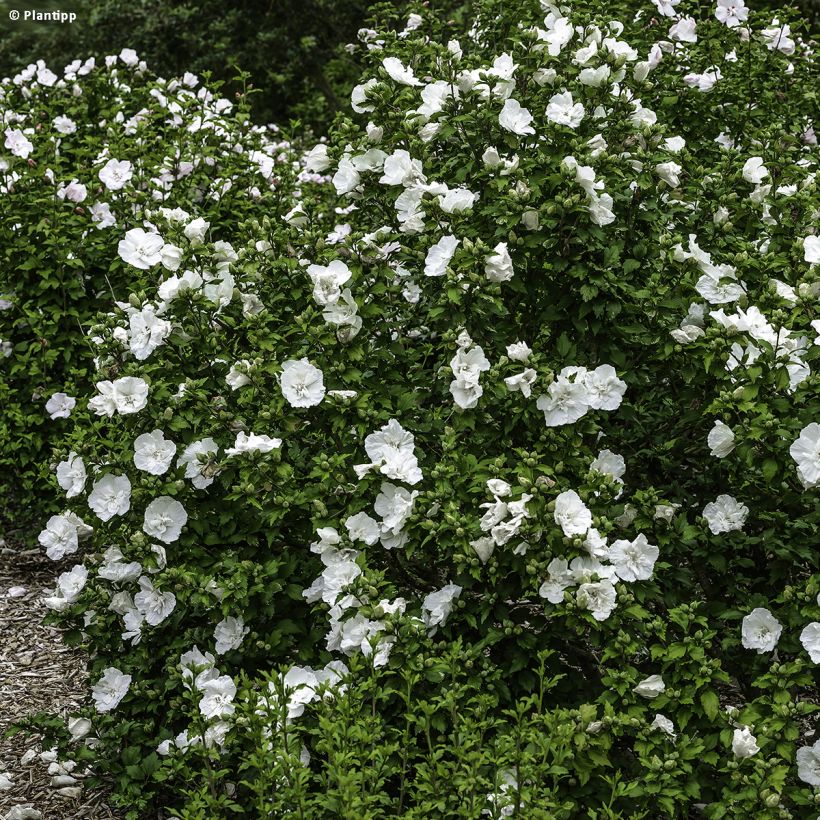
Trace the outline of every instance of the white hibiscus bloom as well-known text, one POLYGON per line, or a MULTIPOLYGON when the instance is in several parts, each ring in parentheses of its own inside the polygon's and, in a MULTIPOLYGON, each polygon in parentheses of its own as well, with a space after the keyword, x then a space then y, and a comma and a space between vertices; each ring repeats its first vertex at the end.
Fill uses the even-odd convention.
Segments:
POLYGON ((147 270, 161 262, 161 255, 164 244, 162 237, 154 233, 148 233, 142 229, 136 228, 127 232, 123 240, 119 241, 118 252, 121 259, 128 264, 141 270, 147 270))
POLYGON ((58 465, 56 473, 59 486, 66 491, 66 497, 71 498, 80 494, 84 489, 87 477, 86 469, 83 460, 73 449, 69 454, 67 459, 63 461, 58 465))
POLYGON ((616 540, 611 544, 608 554, 608 558, 615 570, 618 577, 627 582, 650 579, 653 573, 654 565, 659 555, 659 547, 649 544, 645 535, 641 533, 632 542, 622 539, 616 540))
POLYGON ((131 484, 127 476, 108 474, 95 482, 88 498, 89 506, 101 520, 105 522, 116 516, 124 515, 130 508, 131 484))
POLYGON ((246 635, 249 633, 250 629, 244 625, 244 621, 240 617, 228 616, 221 621, 217 625, 214 630, 215 648, 217 655, 221 655, 238 648, 242 643, 246 635))
POLYGON ((111 711, 117 706, 127 693, 131 683, 132 677, 123 673, 115 667, 108 667, 103 671, 103 675, 92 688, 92 697, 95 702, 95 709, 101 713, 111 711))
POLYGON ((716 420, 712 429, 708 434, 707 441, 711 455, 717 458, 724 458, 730 454, 735 448, 735 435, 732 429, 719 420, 716 420))
POLYGON ((725 494, 720 494, 714 502, 710 502, 704 507, 703 514, 712 533, 717 534, 742 530, 746 521, 749 511, 748 507, 738 501, 732 496, 725 494))
POLYGON ((318 405, 323 400, 326 391, 323 380, 323 374, 321 370, 310 363, 306 357, 299 360, 288 360, 283 363, 280 379, 280 385, 285 398, 291 406, 303 408, 318 405))
POLYGON ((792 458, 796 463, 798 476, 804 487, 808 489, 820 485, 820 423, 812 422, 802 429, 800 434, 790 447, 789 451, 792 458))
POLYGON ((561 528, 565 536, 570 537, 578 535, 585 535, 592 525, 592 514, 575 490, 568 490, 559 494, 555 500, 554 520, 561 528))
POLYGON ((151 537, 156 538, 166 544, 171 543, 177 540, 188 519, 187 513, 181 503, 168 496, 160 496, 152 501, 145 510, 143 526, 143 531, 151 537))
POLYGON ((744 648, 756 650, 760 654, 774 650, 782 632, 782 626, 771 613, 768 609, 759 607, 754 609, 743 618, 741 632, 741 641, 744 648))
POLYGON ((149 433, 142 434, 135 439, 133 461, 137 468, 153 475, 162 475, 169 469, 177 448, 175 443, 165 438, 163 431, 157 429, 149 433))

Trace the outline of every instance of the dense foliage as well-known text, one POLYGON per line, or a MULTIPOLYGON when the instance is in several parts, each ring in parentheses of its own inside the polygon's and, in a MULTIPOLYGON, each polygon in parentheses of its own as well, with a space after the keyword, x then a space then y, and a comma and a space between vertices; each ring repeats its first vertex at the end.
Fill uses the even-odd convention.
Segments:
MULTIPOLYGON (((9 24, 7 10, 18 7, 9 0, 0 3, 0 16, 4 22, 4 36, 0 43, 0 76, 11 76, 27 63, 42 59, 58 69, 77 58, 101 57, 133 47, 159 75, 181 76, 184 72, 205 73, 226 84, 230 94, 255 88, 251 101, 255 121, 285 123, 295 118, 322 132, 345 103, 346 92, 360 73, 360 66, 345 47, 356 40, 357 31, 380 17, 406 9, 407 0, 392 0, 380 3, 369 0, 346 0, 342 3, 325 0, 243 0, 227 3, 216 0, 87 0, 83 2, 29 2, 26 7, 40 11, 74 12, 78 17, 72 24, 25 20, 9 24), (240 69, 247 75, 244 81, 235 81, 240 69)), ((459 9, 460 3, 449 0, 435 4, 442 14, 459 9)))
MULTIPOLYGON (((181 80, 168 81, 154 77, 133 50, 127 49, 104 61, 75 61, 59 76, 39 60, 0 86, 0 109, 4 123, 0 218, 0 331, 3 374, 0 397, 4 411, 0 419, 0 486, 4 500, 2 517, 8 526, 21 529, 54 500, 44 497, 40 466, 47 461, 48 438, 55 432, 53 409, 46 404, 55 392, 71 394, 78 379, 87 382, 94 352, 83 337, 102 303, 127 297, 134 274, 116 255, 123 227, 150 223, 167 206, 192 207, 216 230, 253 208, 268 208, 271 201, 280 201, 278 165, 288 160, 288 143, 271 129, 251 126, 245 97, 230 101, 201 85, 196 75, 187 72, 181 80)), ((170 250, 163 257, 164 269, 173 270, 180 262, 170 250)))
MULTIPOLYGON (((86 330, 95 373, 74 375, 75 403, 53 429, 53 490, 64 498, 63 512, 45 521, 39 539, 50 558, 78 562, 61 574, 48 605, 92 653, 90 705, 63 733, 61 751, 111 774, 134 817, 155 798, 172 803, 179 817, 668 817, 799 818, 815 816, 820 799, 820 744, 814 734, 820 640, 818 359, 820 271, 816 62, 799 23, 722 1, 710 10, 663 2, 617 21, 587 5, 560 8, 532 0, 480 0, 464 36, 424 9, 396 30, 363 32, 358 58, 368 69, 350 96, 354 115, 337 123, 327 141, 280 166, 276 196, 237 197, 217 220, 214 203, 249 190, 245 175, 260 157, 243 142, 222 172, 211 199, 171 186, 160 210, 121 212, 106 252, 125 289, 86 330)), ((8 175, 25 171, 21 137, 45 152, 51 138, 29 122, 32 76, 8 105, 34 130, 7 137, 8 175)), ((188 135, 198 114, 180 110, 177 132, 188 135)))

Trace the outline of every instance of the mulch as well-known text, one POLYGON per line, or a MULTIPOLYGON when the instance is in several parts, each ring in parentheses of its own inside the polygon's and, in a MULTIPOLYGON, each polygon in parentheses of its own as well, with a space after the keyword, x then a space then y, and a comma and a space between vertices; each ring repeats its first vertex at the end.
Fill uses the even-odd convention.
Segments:
POLYGON ((79 649, 63 645, 59 629, 40 623, 47 611, 42 598, 53 590, 56 576, 70 567, 71 561, 56 563, 49 560, 38 550, 25 550, 8 545, 0 537, 0 820, 122 820, 125 813, 109 805, 107 790, 84 785, 82 773, 63 760, 55 761, 47 749, 42 748, 40 736, 20 733, 9 739, 4 735, 11 726, 31 715, 43 712, 64 716, 77 712, 88 691, 84 653, 79 649))

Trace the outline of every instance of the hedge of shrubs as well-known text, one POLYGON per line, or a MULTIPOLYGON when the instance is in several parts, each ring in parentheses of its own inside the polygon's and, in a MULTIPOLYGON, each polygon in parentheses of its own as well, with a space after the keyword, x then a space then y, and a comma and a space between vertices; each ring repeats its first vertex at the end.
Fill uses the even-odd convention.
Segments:
MULTIPOLYGON (((0 228, 0 332, 3 373, 0 396, 4 411, 0 421, 0 486, 4 500, 2 516, 6 526, 22 530, 56 500, 45 494, 40 467, 47 461, 49 443, 64 425, 61 405, 47 405, 54 393, 72 393, 76 383, 89 383, 94 352, 85 337, 100 306, 124 299, 139 280, 115 252, 125 229, 164 218, 163 213, 194 206, 216 230, 255 208, 275 208, 280 199, 278 187, 290 172, 288 142, 274 130, 251 125, 246 98, 224 99, 190 73, 170 81, 152 75, 134 51, 126 48, 117 56, 71 62, 60 76, 39 60, 0 86, 0 102, 4 123, 0 228)), ((163 269, 175 270, 181 260, 170 244, 163 255, 163 269)))
MULTIPOLYGON (((223 168, 202 198, 173 187, 151 213, 119 207, 106 249, 123 288, 81 337, 93 356, 94 374, 76 375, 49 435, 60 512, 43 521, 39 539, 50 558, 69 561, 48 604, 91 654, 90 704, 60 735, 61 752, 111 775, 130 817, 159 801, 183 818, 262 817, 804 818, 820 812, 820 742, 815 739, 820 651, 818 344, 817 66, 799 22, 720 2, 708 17, 682 0, 616 20, 583 3, 569 9, 528 0, 481 0, 461 38, 433 12, 419 8, 400 29, 362 33, 361 58, 369 69, 351 94, 352 113, 294 163, 285 157, 278 188, 247 197, 257 153, 212 148, 223 168)), ((130 156, 111 144, 98 163, 133 202, 146 195, 145 182, 107 160, 130 156)), ((21 137, 41 151, 49 136, 11 130, 8 174, 25 174, 21 137)), ((34 80, 22 80, 13 106, 32 124, 34 80)), ((176 131, 189 135, 198 113, 180 110, 176 131)))

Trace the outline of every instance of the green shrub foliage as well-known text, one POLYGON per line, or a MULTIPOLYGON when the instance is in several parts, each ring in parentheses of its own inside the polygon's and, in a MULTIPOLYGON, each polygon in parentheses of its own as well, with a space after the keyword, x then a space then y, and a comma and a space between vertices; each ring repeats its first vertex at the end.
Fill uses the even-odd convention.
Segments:
MULTIPOLYGON (((47 403, 55 392, 73 395, 77 382, 88 383, 95 351, 85 338, 95 313, 114 299, 125 299, 135 281, 134 268, 125 265, 116 253, 124 229, 155 220, 172 203, 175 208, 193 208, 215 231, 254 207, 269 208, 278 198, 279 168, 287 160, 288 143, 272 131, 250 125, 245 98, 229 101, 201 84, 193 73, 171 82, 151 75, 132 49, 98 63, 94 59, 73 62, 60 77, 40 60, 0 86, 0 105, 5 123, 0 220, 0 338, 3 344, 0 395, 4 410, 0 423, 0 483, 8 526, 18 526, 50 500, 41 496, 38 467, 46 458, 49 438, 65 425, 60 408, 53 422, 47 403)), ((163 269, 173 270, 180 262, 170 244, 162 259, 163 269)))
POLYGON ((110 265, 131 275, 131 290, 88 330, 96 368, 56 438, 54 486, 66 497, 63 511, 46 521, 39 538, 50 557, 78 562, 61 576, 49 604, 92 653, 92 697, 63 753, 94 758, 135 816, 160 791, 181 818, 262 817, 804 818, 817 813, 820 748, 814 737, 820 623, 817 490, 820 480, 817 359, 818 317, 817 67, 798 22, 722 4, 709 16, 681 1, 617 20, 582 4, 569 9, 529 0, 483 0, 458 41, 435 14, 421 9, 403 28, 361 34, 368 71, 351 95, 352 115, 305 155, 278 199, 246 206, 205 230, 199 202, 169 198, 150 224, 123 212, 110 265))

